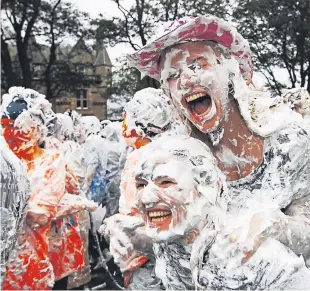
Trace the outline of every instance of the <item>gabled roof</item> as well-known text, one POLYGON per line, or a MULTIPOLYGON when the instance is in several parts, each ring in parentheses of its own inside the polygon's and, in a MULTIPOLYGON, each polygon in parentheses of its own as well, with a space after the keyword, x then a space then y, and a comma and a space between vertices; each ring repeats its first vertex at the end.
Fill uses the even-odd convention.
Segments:
POLYGON ((90 49, 86 44, 85 42, 81 37, 73 47, 70 53, 71 54, 76 51, 82 51, 80 50, 84 51, 89 52, 87 53, 91 54, 91 50, 90 49))
POLYGON ((101 43, 101 45, 98 52, 93 65, 96 66, 112 66, 112 64, 106 49, 101 43))

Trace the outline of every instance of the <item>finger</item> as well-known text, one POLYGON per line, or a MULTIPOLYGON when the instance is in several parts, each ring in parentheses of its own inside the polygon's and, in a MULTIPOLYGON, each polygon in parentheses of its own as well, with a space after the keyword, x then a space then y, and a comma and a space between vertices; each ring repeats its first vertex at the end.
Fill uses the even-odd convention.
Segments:
POLYGON ((113 245, 114 249, 121 255, 127 255, 129 251, 133 249, 133 246, 130 240, 125 234, 121 233, 117 237, 115 236, 111 238, 111 245, 113 245))
POLYGON ((120 257, 126 256, 128 253, 128 248, 123 246, 122 245, 119 240, 115 238, 111 238, 110 245, 110 250, 112 254, 115 254, 120 257))

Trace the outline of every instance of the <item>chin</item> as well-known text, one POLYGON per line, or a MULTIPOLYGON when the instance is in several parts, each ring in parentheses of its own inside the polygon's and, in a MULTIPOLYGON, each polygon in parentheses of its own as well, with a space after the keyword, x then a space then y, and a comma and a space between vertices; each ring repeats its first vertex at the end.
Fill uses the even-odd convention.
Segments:
POLYGON ((165 242, 172 242, 176 241, 181 240, 186 237, 187 233, 191 231, 196 225, 200 221, 200 217, 197 217, 193 219, 193 215, 190 215, 190 219, 185 219, 181 222, 179 223, 175 226, 173 226, 173 219, 169 226, 169 230, 161 230, 156 227, 152 227, 148 224, 147 223, 146 231, 147 235, 153 239, 153 241, 158 243, 165 242))
POLYGON ((156 228, 147 227, 146 230, 147 235, 152 238, 153 241, 159 243, 168 242, 172 242, 181 239, 185 237, 185 230, 181 231, 183 230, 176 228, 170 228, 169 230, 161 231, 156 228))

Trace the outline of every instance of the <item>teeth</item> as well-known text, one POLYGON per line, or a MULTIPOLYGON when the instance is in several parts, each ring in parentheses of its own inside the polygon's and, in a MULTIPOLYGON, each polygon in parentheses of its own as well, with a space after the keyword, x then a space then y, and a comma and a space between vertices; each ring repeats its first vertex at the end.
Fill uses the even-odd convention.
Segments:
POLYGON ((167 218, 163 217, 158 217, 160 218, 152 218, 151 221, 154 222, 161 222, 165 220, 167 218))
POLYGON ((154 211, 152 212, 148 212, 149 217, 153 218, 153 220, 156 219, 169 215, 170 215, 170 211, 154 211))
POLYGON ((197 99, 204 96, 206 94, 202 93, 198 93, 200 94, 194 94, 187 97, 186 96, 186 101, 189 102, 197 99))

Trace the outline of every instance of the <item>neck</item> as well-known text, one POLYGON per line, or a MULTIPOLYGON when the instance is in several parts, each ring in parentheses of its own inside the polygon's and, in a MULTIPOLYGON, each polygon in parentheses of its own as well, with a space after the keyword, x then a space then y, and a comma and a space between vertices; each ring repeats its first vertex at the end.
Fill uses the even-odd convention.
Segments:
POLYGON ((208 136, 194 129, 192 135, 208 144, 214 155, 217 158, 219 167, 226 176, 228 181, 233 181, 247 176, 260 165, 263 159, 263 151, 264 139, 250 131, 240 113, 235 100, 231 100, 228 106, 229 120, 224 122, 222 126, 224 130, 223 136, 218 145, 210 145, 210 140, 208 136))

